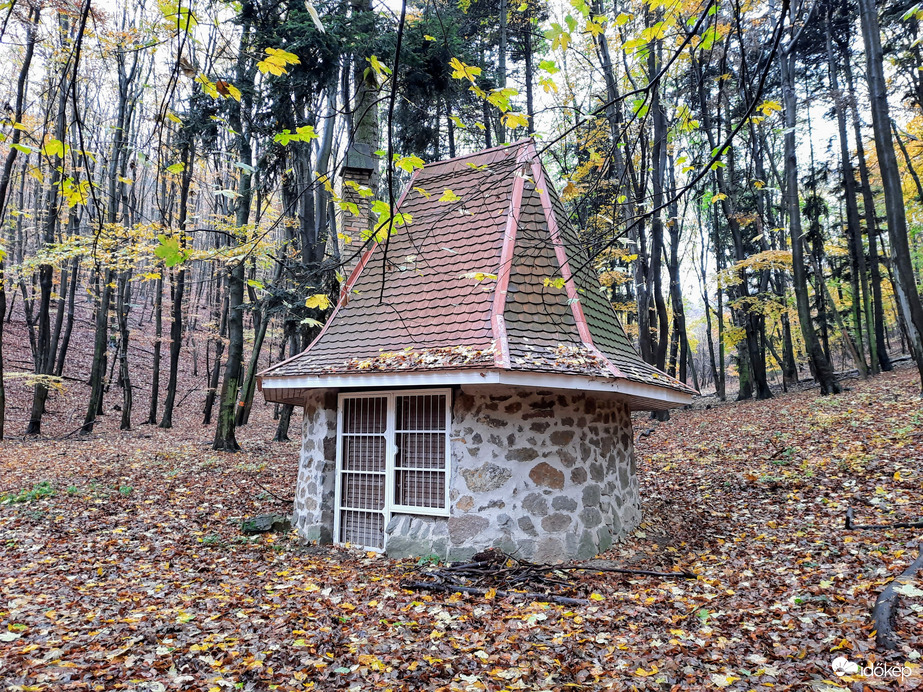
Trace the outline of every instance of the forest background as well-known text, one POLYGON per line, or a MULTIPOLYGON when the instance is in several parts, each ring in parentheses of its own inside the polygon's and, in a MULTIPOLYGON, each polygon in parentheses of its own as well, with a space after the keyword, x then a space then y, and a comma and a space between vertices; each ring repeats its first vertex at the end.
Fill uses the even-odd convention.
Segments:
MULTIPOLYGON (((0 362, 0 429, 39 435, 50 399, 72 396, 84 410, 80 434, 91 433, 100 415, 116 411, 122 430, 145 423, 171 428, 176 406, 198 407, 205 423, 215 423, 214 449, 237 450, 236 430, 250 419, 257 372, 267 364, 303 350, 321 327, 357 252, 413 221, 395 214, 395 200, 412 172, 425 163, 533 136, 551 168, 581 239, 577 254, 598 271, 602 286, 644 359, 718 398, 765 398, 811 376, 825 394, 839 391, 835 372, 855 369, 862 378, 890 369, 896 359, 913 358, 923 377, 923 308, 920 303, 923 104, 919 28, 923 7, 912 3, 679 1, 563 3, 498 0, 373 4, 368 0, 345 2, 11 2, 1 4, 0 47, 7 70, 0 84, 0 218, 3 252, 0 312, 17 349, 28 339, 28 356, 0 362), (378 171, 369 186, 344 184, 339 174, 349 150, 372 154, 378 171), (32 392, 29 409, 5 411, 6 387, 32 392), (72 350, 74 323, 92 328, 92 347, 72 350), (195 385, 178 391, 180 359, 191 359, 195 385)), ((288 437, 291 407, 276 407, 276 440, 288 437)), ((563 278, 548 276, 546 290, 562 290, 563 278)), ((488 288, 493 276, 471 267, 488 288)))

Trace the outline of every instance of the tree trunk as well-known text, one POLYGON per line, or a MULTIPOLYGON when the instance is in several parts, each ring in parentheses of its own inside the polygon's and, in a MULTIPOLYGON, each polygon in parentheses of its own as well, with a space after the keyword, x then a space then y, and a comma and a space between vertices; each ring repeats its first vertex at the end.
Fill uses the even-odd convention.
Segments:
POLYGON ((870 102, 877 154, 884 193, 891 251, 891 259, 896 280, 895 285, 899 308, 904 316, 912 349, 923 387, 923 308, 917 288, 914 274, 908 237, 901 180, 891 134, 889 108, 887 101, 888 90, 883 71, 883 59, 877 10, 875 0, 858 0, 865 49, 870 102))
POLYGON ((6 396, 4 378, 3 334, 3 317, 7 306, 5 273, 4 262, 0 258, 0 441, 4 440, 5 424, 6 396))
POLYGON ((162 339, 162 311, 163 277, 164 267, 160 266, 154 285, 154 304, 153 311, 155 330, 155 338, 153 348, 152 381, 152 385, 147 423, 151 425, 156 425, 159 405, 159 396, 160 374, 162 339))
POLYGON ((794 88, 795 51, 790 51, 782 56, 782 86, 786 129, 784 138, 785 158, 785 194, 788 210, 793 263, 793 284, 801 330, 814 375, 824 395, 839 393, 840 389, 831 366, 819 342, 813 325, 809 302, 802 230, 795 135, 796 117, 796 98, 794 88))
POLYGON ((120 379, 123 392, 123 398, 120 425, 120 430, 131 430, 132 396, 132 388, 128 358, 129 333, 128 318, 130 310, 131 288, 130 278, 131 270, 120 273, 116 309, 116 313, 120 338, 119 360, 120 370, 120 379))
MULTIPOLYGON (((738 272, 739 282, 734 291, 738 306, 736 320, 745 330, 747 354, 739 354, 741 383, 738 398, 749 398, 749 389, 755 385, 756 397, 761 400, 772 398, 766 375, 765 355, 759 344, 759 316, 753 309, 750 298, 749 277, 746 269, 742 265, 738 272), (742 371, 746 367, 754 377, 742 371)), ((733 203, 733 192, 730 186, 734 179, 733 168, 727 178, 722 167, 715 170, 714 178, 720 195, 719 202, 732 237, 734 257, 738 264, 747 259, 739 218, 733 203)), ((713 119, 706 98, 703 64, 698 60, 696 67, 698 97, 702 115, 702 123, 710 147, 714 150, 719 147, 713 127, 713 119)), ((729 161, 729 165, 733 166, 734 150, 729 148, 725 153, 729 161)), ((716 233, 716 251, 719 246, 716 233)))
MULTIPOLYGON (((218 417, 213 449, 235 452, 240 449, 236 436, 236 424, 238 396, 241 381, 244 339, 243 332, 245 269, 243 260, 239 260, 230 269, 227 275, 228 317, 228 352, 221 390, 218 417)), ((249 125, 245 126, 242 114, 251 112, 255 67, 252 60, 247 57, 251 28, 249 21, 243 25, 237 68, 237 83, 244 87, 241 103, 231 105, 230 124, 237 134, 237 152, 240 161, 251 163, 253 155, 250 140, 249 125)), ((243 232, 249 221, 253 193, 251 172, 244 170, 240 176, 236 201, 236 225, 239 232, 243 232)), ((302 213, 302 224, 309 223, 313 226, 316 220, 313 207, 314 195, 302 195, 304 201, 310 203, 310 208, 302 213)))
POLYGON ((268 315, 264 315, 256 332, 246 376, 241 391, 241 403, 237 411, 237 426, 245 425, 249 420, 255 389, 256 373, 259 368, 259 357, 268 327, 269 319, 268 315))
POLYGON ((215 301, 220 304, 220 312, 218 332, 215 342, 215 351, 214 362, 211 366, 211 370, 209 382, 209 387, 206 397, 203 413, 203 425, 210 425, 211 421, 214 403, 218 392, 218 387, 220 380, 221 365, 224 348, 224 341, 227 330, 228 314, 228 297, 226 293, 222 300, 221 296, 215 301))
POLYGON ((882 280, 877 245, 878 227, 874 197, 872 193, 861 130, 861 120, 859 116, 849 50, 840 46, 849 94, 849 103, 856 144, 857 163, 860 176, 860 187, 863 200, 864 214, 869 244, 869 260, 868 264, 871 281, 871 296, 872 326, 869 339, 871 360, 876 365, 872 372, 890 371, 892 367, 887 347, 884 324, 884 306, 881 291, 882 280))
MULTIPOLYGON (((664 370, 669 340, 669 322, 663 294, 661 269, 664 251, 663 224, 662 213, 659 208, 663 203, 663 190, 666 172, 667 156, 667 130, 666 113, 661 100, 661 91, 659 82, 653 86, 650 96, 650 111, 653 122, 653 139, 651 153, 651 179, 652 189, 651 206, 656 210, 651 219, 651 241, 650 270, 653 280, 653 295, 657 318, 658 334, 654 352, 654 364, 659 370, 664 370)), ((653 79, 659 71, 659 41, 655 41, 649 46, 648 59, 648 71, 649 79, 653 79)))
MULTIPOLYGON (((498 47, 497 80, 498 89, 506 89, 507 69, 508 22, 509 9, 508 6, 508 0, 499 0, 499 36, 498 47)), ((497 136, 498 145, 506 143, 506 131, 501 118, 498 123, 497 136)))
MULTIPOLYGON (((163 415, 159 427, 168 429, 173 427, 172 419, 177 391, 179 359, 182 345, 183 329, 183 302, 186 278, 186 267, 181 263, 175 276, 171 310, 172 322, 170 330, 171 343, 167 392, 163 415)), ((179 242, 181 249, 185 249, 186 245, 185 227, 188 215, 188 205, 193 163, 195 159, 195 141, 184 142, 182 161, 185 165, 181 175, 180 195, 178 216, 179 242)))
POLYGON ((855 176, 850 155, 843 95, 840 90, 832 42, 831 19, 828 13, 826 45, 830 81, 837 121, 847 217, 847 234, 849 242, 851 270, 852 312, 854 331, 854 347, 860 360, 857 364, 859 371, 863 378, 868 377, 868 369, 865 359, 863 344, 863 331, 871 335, 870 329, 863 330, 863 317, 869 314, 868 289, 864 248, 863 248, 857 197, 855 187, 855 176))

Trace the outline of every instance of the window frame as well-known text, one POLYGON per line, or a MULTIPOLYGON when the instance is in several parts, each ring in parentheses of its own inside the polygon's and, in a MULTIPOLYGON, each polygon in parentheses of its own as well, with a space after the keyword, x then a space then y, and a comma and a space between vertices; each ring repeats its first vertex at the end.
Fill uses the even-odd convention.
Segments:
POLYGON ((349 392, 338 393, 336 425, 335 494, 334 521, 334 543, 341 545, 342 484, 343 472, 344 426, 343 422, 344 402, 349 399, 386 398, 387 402, 385 432, 385 482, 384 505, 383 510, 363 510, 371 513, 378 512, 383 514, 384 535, 381 548, 370 546, 360 546, 366 549, 382 553, 387 547, 387 527, 393 515, 400 514, 423 516, 450 517, 451 452, 452 388, 423 388, 419 389, 349 392), (443 396, 445 403, 445 431, 424 431, 445 434, 445 455, 443 468, 427 469, 435 471, 441 470, 445 475, 443 508, 436 508, 396 504, 395 495, 397 474, 396 459, 397 452, 396 439, 396 402, 399 396, 443 396))

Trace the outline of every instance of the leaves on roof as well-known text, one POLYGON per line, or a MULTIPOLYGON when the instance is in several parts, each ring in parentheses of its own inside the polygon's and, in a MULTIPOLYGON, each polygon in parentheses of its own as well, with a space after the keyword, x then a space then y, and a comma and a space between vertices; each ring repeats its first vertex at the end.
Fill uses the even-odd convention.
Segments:
MULTIPOLYGON (((352 371, 384 371, 486 365, 492 365, 494 361, 494 347, 479 349, 468 346, 452 346, 416 350, 409 348, 396 352, 384 352, 373 358, 368 359, 354 358, 345 362, 346 369, 352 371)), ((339 370, 338 367, 330 370, 339 370)))
POLYGON ((612 373, 604 359, 600 355, 583 345, 563 344, 559 343, 554 348, 544 347, 526 347, 529 349, 525 356, 517 358, 513 361, 516 366, 538 369, 582 374, 592 376, 612 377, 612 373))

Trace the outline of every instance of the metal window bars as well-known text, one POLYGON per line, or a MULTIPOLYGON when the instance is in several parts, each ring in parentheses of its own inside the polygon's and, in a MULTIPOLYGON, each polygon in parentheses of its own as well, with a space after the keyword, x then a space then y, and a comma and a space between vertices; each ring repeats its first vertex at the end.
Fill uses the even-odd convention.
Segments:
POLYGON ((448 514, 448 468, 449 392, 445 390, 429 390, 425 392, 403 392, 391 394, 341 394, 340 399, 339 443, 337 466, 337 524, 335 531, 338 542, 353 544, 375 550, 384 550, 386 525, 392 513, 448 514))

